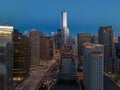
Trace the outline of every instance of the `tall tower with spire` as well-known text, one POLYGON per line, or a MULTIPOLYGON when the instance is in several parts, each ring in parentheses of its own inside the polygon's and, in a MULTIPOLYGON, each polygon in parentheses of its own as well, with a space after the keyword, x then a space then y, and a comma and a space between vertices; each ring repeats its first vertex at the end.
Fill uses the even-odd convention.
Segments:
POLYGON ((64 11, 62 11, 61 16, 61 25, 62 35, 63 43, 66 44, 67 44, 69 37, 69 30, 67 26, 67 13, 64 9, 64 11))

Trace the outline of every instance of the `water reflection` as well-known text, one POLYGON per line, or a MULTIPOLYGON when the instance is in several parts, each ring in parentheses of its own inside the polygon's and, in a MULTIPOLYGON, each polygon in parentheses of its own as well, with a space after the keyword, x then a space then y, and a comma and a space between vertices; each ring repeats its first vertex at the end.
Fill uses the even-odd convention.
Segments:
MULTIPOLYGON (((60 77, 62 78, 58 78, 57 84, 53 87, 53 90, 80 90, 79 87, 78 83, 77 82, 77 78, 73 77, 60 77)), ((68 74, 71 73, 75 73, 76 72, 74 66, 75 68, 74 63, 72 59, 64 59, 63 58, 61 67, 60 70, 61 68, 60 73, 68 74)))

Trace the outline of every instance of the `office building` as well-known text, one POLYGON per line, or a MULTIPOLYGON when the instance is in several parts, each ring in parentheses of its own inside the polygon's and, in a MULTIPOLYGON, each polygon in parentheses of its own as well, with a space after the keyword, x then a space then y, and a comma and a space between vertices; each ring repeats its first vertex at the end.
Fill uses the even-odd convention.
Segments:
POLYGON ((72 46, 72 53, 74 56, 78 56, 78 49, 77 38, 76 40, 75 38, 74 43, 72 46))
POLYGON ((43 36, 40 37, 40 60, 46 61, 47 60, 51 60, 53 57, 53 37, 43 35, 43 36))
MULTIPOLYGON (((6 77, 5 79, 6 71, 5 73, 6 69, 6 68, 4 64, 0 63, 0 90, 5 90, 5 85, 6 87, 5 83, 6 85, 5 81, 6 83, 6 77)), ((1 59, 2 57, 0 52, 0 54, 0 60, 3 60, 1 59)), ((0 49, 1 51, 1 47, 0 49)))
POLYGON ((103 90, 103 84, 104 68, 104 49, 103 45, 97 44, 95 44, 85 43, 83 47, 83 68, 84 78, 85 90, 103 90))
POLYGON ((117 72, 119 72, 120 74, 120 36, 118 36, 118 43, 115 43, 116 52, 117 64, 117 72))
POLYGON ((56 33, 54 41, 55 43, 55 49, 60 51, 60 50, 62 46, 62 41, 61 36, 62 38, 62 33, 61 29, 58 29, 56 33))
POLYGON ((99 29, 98 34, 98 38, 99 36, 98 40, 99 44, 103 44, 104 46, 104 70, 107 72, 114 72, 116 68, 116 62, 117 64, 115 54, 115 48, 113 40, 114 30, 113 32, 112 26, 103 26, 102 28, 102 25, 99 29))
POLYGON ((114 35, 113 37, 113 41, 114 43, 118 43, 118 36, 114 35))
POLYGON ((91 43, 98 44, 98 37, 95 33, 94 35, 92 35, 91 39, 91 43))
POLYGON ((33 69, 39 68, 38 67, 40 64, 40 38, 41 32, 35 29, 31 29, 33 30, 30 30, 30 36, 31 42, 30 40, 31 44, 31 64, 30 68, 33 69))
POLYGON ((82 60, 83 52, 83 43, 87 42, 91 42, 91 33, 86 33, 88 32, 83 33, 79 32, 77 36, 77 38, 78 42, 77 40, 78 46, 78 56, 80 60, 82 60))
POLYGON ((118 44, 120 44, 120 36, 118 36, 118 44))
POLYGON ((7 25, 9 24, 3 24, 5 25, 1 25, 0 28, 0 80, 1 78, 0 83, 1 83, 0 87, 0 90, 13 90, 13 71, 12 73, 13 65, 13 43, 12 38, 13 26, 7 25))
POLYGON ((24 36, 20 33, 19 32, 18 30, 14 30, 13 35, 13 49, 14 47, 13 52, 13 64, 14 62, 13 67, 13 77, 14 83, 19 83, 25 79, 28 75, 28 74, 30 67, 30 63, 31 59, 30 55, 31 57, 31 51, 30 53, 31 49, 30 51, 31 47, 30 42, 30 38, 26 36, 24 36))

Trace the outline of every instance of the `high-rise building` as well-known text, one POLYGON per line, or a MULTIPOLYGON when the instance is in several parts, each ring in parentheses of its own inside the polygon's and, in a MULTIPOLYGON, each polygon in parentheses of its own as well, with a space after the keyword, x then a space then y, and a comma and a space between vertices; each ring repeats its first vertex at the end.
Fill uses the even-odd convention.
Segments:
POLYGON ((1 78, 0 83, 1 83, 0 87, 0 90, 13 90, 13 70, 12 72, 13 66, 13 42, 12 38, 13 26, 7 25, 1 25, 0 28, 0 80, 1 78), (1 87, 1 86, 2 85, 4 86, 1 87))
POLYGON ((118 43, 118 36, 116 35, 113 36, 113 41, 114 43, 118 43))
POLYGON ((95 44, 85 43, 83 49, 84 49, 83 54, 83 68, 84 78, 85 90, 103 90, 103 84, 104 68, 104 46, 99 44, 95 44))
POLYGON ((117 61, 118 66, 117 64, 118 67, 118 70, 117 70, 120 74, 120 36, 118 36, 118 43, 115 43, 116 50, 116 54, 117 58, 116 56, 118 63, 117 61))
MULTIPOLYGON (((6 80, 5 76, 6 74, 6 69, 4 68, 6 68, 4 64, 0 63, 0 90, 5 90, 5 89, 6 84, 5 86, 6 82, 5 84, 6 80)), ((2 56, 0 52, 0 60, 2 60, 2 56)), ((0 50, 1 52, 1 47, 0 50)))
POLYGON ((118 43, 116 43, 116 53, 119 59, 120 59, 120 36, 118 36, 118 43))
POLYGON ((113 39, 114 32, 113 31, 112 26, 103 26, 102 28, 102 26, 99 28, 98 37, 99 44, 103 44, 104 46, 104 70, 108 72, 109 71, 114 71, 116 68, 116 62, 115 53, 115 49, 113 39))
POLYGON ((74 43, 72 46, 72 52, 74 56, 78 56, 78 49, 77 38, 76 40, 75 38, 74 43))
POLYGON ((92 35, 91 39, 91 43, 98 44, 98 38, 96 34, 95 34, 93 35, 92 35))
POLYGON ((53 37, 47 36, 41 36, 40 39, 40 60, 51 60, 53 57, 53 37))
POLYGON ((31 30, 30 31, 31 46, 31 64, 30 68, 33 69, 39 68, 38 67, 40 64, 40 35, 41 35, 40 31, 36 30, 37 29, 33 29, 31 30))
POLYGON ((64 9, 64 11, 62 11, 61 16, 61 24, 62 36, 63 44, 65 44, 65 46, 68 42, 69 38, 69 30, 67 26, 67 13, 64 9))
POLYGON ((120 36, 118 36, 118 44, 120 44, 120 36))
POLYGON ((82 59, 83 53, 83 43, 87 42, 91 42, 91 33, 85 33, 87 32, 83 33, 79 32, 77 36, 77 38, 78 42, 77 40, 78 46, 78 55, 80 59, 82 59))
POLYGON ((55 48, 56 50, 60 50, 62 46, 62 41, 61 36, 62 38, 62 33, 61 29, 58 29, 56 33, 54 41, 55 41, 55 48))
POLYGON ((31 49, 30 42, 30 38, 26 36, 24 36, 20 33, 19 32, 18 30, 14 30, 13 35, 13 49, 14 47, 13 52, 13 57, 14 55, 13 60, 13 64, 14 62, 13 67, 13 77, 14 83, 18 83, 24 80, 28 75, 29 70, 30 68, 31 54, 30 50, 31 52, 30 47, 31 49))

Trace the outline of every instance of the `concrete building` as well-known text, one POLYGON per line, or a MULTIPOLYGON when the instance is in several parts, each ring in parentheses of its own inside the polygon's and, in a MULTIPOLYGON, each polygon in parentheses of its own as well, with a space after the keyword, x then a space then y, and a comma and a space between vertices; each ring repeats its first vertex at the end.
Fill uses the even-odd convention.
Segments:
POLYGON ((0 80, 1 78, 0 83, 1 83, 0 87, 0 90, 13 90, 13 71, 12 73, 13 65, 13 43, 12 38, 13 26, 8 25, 4 24, 6 25, 1 25, 0 28, 0 80))
POLYGON ((118 36, 116 35, 113 36, 113 41, 114 43, 118 43, 118 36))
POLYGON ((94 35, 92 35, 91 39, 91 43, 98 44, 98 37, 95 33, 94 35))
POLYGON ((120 36, 118 36, 118 42, 120 45, 120 36))
MULTIPOLYGON (((5 86, 6 82, 5 84, 6 81, 6 76, 5 78, 6 72, 6 68, 5 64, 0 63, 0 90, 7 90, 5 89, 6 85, 5 86)), ((2 56, 0 52, 0 60, 2 60, 2 56)), ((1 47, 0 49, 1 51, 1 47)))
POLYGON ((73 40, 75 41, 73 45, 72 46, 72 51, 74 56, 78 56, 78 48, 77 39, 73 40))
POLYGON ((15 83, 19 83, 25 79, 28 75, 29 70, 30 68, 31 54, 30 50, 31 52, 31 47, 30 43, 31 45, 30 41, 30 37, 24 36, 20 33, 19 32, 18 30, 14 30, 13 35, 13 49, 14 47, 13 52, 13 64, 14 62, 13 67, 13 79, 15 83))
POLYGON ((116 56, 117 59, 117 69, 119 70, 117 70, 120 74, 120 36, 118 36, 118 43, 115 43, 116 53, 117 58, 116 56))
POLYGON ((83 52, 83 43, 87 42, 91 42, 91 33, 84 32, 86 33, 79 32, 77 36, 77 38, 78 42, 77 40, 78 46, 78 55, 80 60, 82 60, 83 52))
POLYGON ((60 51, 60 50, 62 46, 62 41, 61 36, 62 38, 62 33, 61 29, 58 29, 56 33, 54 41, 55 43, 55 49, 60 51))
POLYGON ((31 29, 33 30, 30 30, 30 34, 31 44, 31 64, 30 68, 33 69, 39 68, 38 67, 40 64, 40 38, 41 32, 35 29, 31 29))
POLYGON ((53 37, 48 36, 44 36, 44 35, 40 37, 40 60, 44 60, 42 61, 47 60, 51 60, 53 57, 53 37))
POLYGON ((84 78, 85 90, 103 90, 104 86, 103 88, 103 84, 104 68, 104 49, 103 45, 97 44, 95 44, 85 43, 83 49, 84 50, 83 53, 83 68, 84 78))
POLYGON ((113 72, 114 72, 117 67, 115 66, 117 66, 116 63, 117 63, 115 55, 115 48, 113 38, 114 32, 112 28, 112 26, 103 26, 102 28, 102 25, 99 29, 98 34, 99 39, 98 37, 99 44, 103 44, 104 46, 104 69, 106 72, 110 72, 108 71, 113 72))

